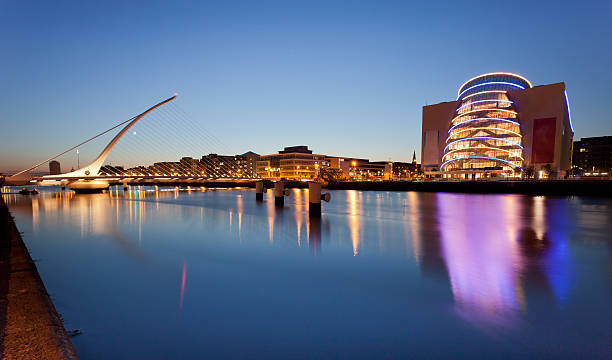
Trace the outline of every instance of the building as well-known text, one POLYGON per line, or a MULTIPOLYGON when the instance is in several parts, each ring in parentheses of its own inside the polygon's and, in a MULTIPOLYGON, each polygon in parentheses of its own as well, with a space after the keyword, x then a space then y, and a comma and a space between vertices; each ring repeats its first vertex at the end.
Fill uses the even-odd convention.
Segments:
POLYGON ((391 179, 392 169, 392 163, 383 161, 375 162, 371 162, 367 159, 340 157, 328 156, 326 159, 329 167, 333 169, 340 169, 344 175, 344 178, 354 180, 376 180, 391 179))
POLYGON ((534 87, 526 78, 515 74, 497 72, 480 75, 468 80, 459 88, 457 100, 423 107, 422 138, 422 165, 426 175, 447 178, 474 179, 495 177, 516 178, 534 173, 541 177, 547 176, 555 178, 566 175, 571 166, 573 132, 568 101, 564 82, 534 87))
POLYGON ((258 178, 280 178, 280 158, 270 155, 263 155, 256 163, 256 173, 258 178))
POLYGON ((612 175, 612 136, 602 136, 600 137, 581 138, 580 141, 575 141, 573 145, 573 156, 572 173, 576 175, 591 176, 600 176, 607 177, 612 175))
POLYGON ((198 160, 190 157, 182 157, 179 162, 179 167, 181 171, 180 171, 182 175, 200 175, 199 162, 198 160))
POLYGON ((181 174, 180 162, 157 162, 148 168, 156 175, 169 176, 175 176, 181 174))
POLYGON ((295 180, 310 179, 314 179, 318 175, 319 167, 328 166, 325 155, 315 154, 305 146, 293 146, 291 147, 286 147, 277 154, 265 155, 261 156, 256 162, 256 169, 257 177, 264 178, 279 178, 295 180))
POLYGON ((123 166, 113 166, 109 164, 108 164, 101 167, 99 173, 100 175, 115 176, 120 176, 124 174, 125 170, 123 166))
POLYGON ((392 180, 411 180, 416 178, 421 175, 421 171, 420 166, 417 162, 416 156, 416 152, 413 152, 413 157, 411 163, 403 162, 392 162, 392 180))
POLYGON ((414 155, 412 163, 389 162, 385 161, 372 162, 367 159, 347 157, 343 157, 315 154, 306 146, 286 147, 277 154, 260 156, 256 163, 256 169, 257 177, 264 178, 299 180, 313 180, 318 178, 321 169, 328 169, 327 175, 332 171, 335 179, 365 181, 388 180, 394 179, 394 165, 398 171, 402 171, 403 175, 398 175, 397 178, 410 179, 418 173, 419 166, 414 155))
POLYGON ((234 169, 233 165, 233 156, 225 155, 219 155, 214 153, 210 153, 210 154, 202 156, 199 161, 201 168, 201 175, 207 176, 218 177, 229 177, 233 176, 234 169))
POLYGON ((250 151, 238 156, 242 157, 245 162, 245 170, 246 174, 250 177, 255 177, 257 176, 256 171, 257 161, 259 160, 260 156, 260 155, 251 151, 250 151))
POLYGON ((201 157, 199 161, 201 175, 205 175, 217 177, 255 177, 255 170, 256 162, 259 157, 258 153, 248 152, 241 155, 227 155, 209 154, 201 157))
POLYGON ((392 162, 392 180, 411 180, 417 178, 421 175, 420 167, 417 163, 397 162, 392 162))
MULTIPOLYGON (((370 180, 391 180, 392 176, 392 162, 384 161, 379 161, 371 162, 366 159, 358 159, 356 166, 352 169, 352 173, 349 174, 352 179, 357 180, 362 180, 366 181, 370 180)), ((351 165, 353 162, 351 160, 351 165)))
POLYGON ((135 166, 135 167, 125 170, 122 175, 135 176, 153 176, 155 175, 155 171, 150 167, 140 166, 135 166))
POLYGON ((59 162, 54 160, 49 162, 49 174, 52 175, 57 175, 61 174, 61 167, 59 162))

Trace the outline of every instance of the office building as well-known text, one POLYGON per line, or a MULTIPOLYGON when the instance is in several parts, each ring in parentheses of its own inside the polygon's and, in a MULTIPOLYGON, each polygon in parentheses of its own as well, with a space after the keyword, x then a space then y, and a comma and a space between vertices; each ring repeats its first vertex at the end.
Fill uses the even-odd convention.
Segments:
POLYGON ((294 180, 313 179, 317 176, 319 168, 328 165, 324 155, 314 154, 309 150, 307 146, 293 146, 291 147, 286 147, 277 154, 266 155, 260 156, 256 163, 256 167, 257 177, 264 178, 280 178, 294 180))
POLYGON ((572 172, 574 175, 593 176, 598 176, 607 177, 612 175, 612 136, 602 136, 598 137, 581 138, 580 141, 575 141, 573 147, 573 157, 572 172))
POLYGON ((371 162, 367 159, 328 156, 327 158, 330 168, 338 169, 342 170, 345 178, 353 180, 377 180, 390 179, 392 170, 390 162, 371 162))
POLYGON ((209 154, 201 157, 200 162, 199 160, 201 175, 205 175, 217 177, 255 177, 255 167, 259 155, 252 152, 248 152, 241 155, 227 155, 209 154))
POLYGON ((196 159, 189 157, 182 157, 179 162, 179 168, 181 169, 181 173, 185 175, 199 175, 200 171, 199 166, 199 161, 196 159))

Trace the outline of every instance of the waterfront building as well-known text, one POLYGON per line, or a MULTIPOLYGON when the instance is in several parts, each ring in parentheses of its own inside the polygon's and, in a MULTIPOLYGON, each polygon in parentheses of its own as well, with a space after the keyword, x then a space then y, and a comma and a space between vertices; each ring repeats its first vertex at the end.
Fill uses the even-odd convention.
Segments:
POLYGON ((61 174, 61 167, 59 162, 54 160, 49 162, 49 174, 52 175, 57 175, 61 174))
POLYGON ((189 157, 182 157, 179 162, 180 170, 181 168, 181 173, 184 175, 198 175, 199 173, 199 161, 196 159, 189 157))
POLYGON ((265 155, 261 156, 256 162, 256 169, 257 177, 264 178, 280 178, 293 180, 312 179, 316 178, 320 167, 328 166, 325 155, 315 154, 305 146, 293 146, 286 147, 277 154, 265 155))
POLYGON ((392 180, 410 180, 418 177, 421 173, 419 164, 414 163, 400 162, 392 162, 392 180))
POLYGON ((390 179, 392 171, 392 163, 383 161, 377 162, 371 162, 367 159, 340 157, 328 156, 326 159, 330 168, 339 169, 343 172, 345 178, 360 181, 390 179))
POLYGON ((573 147, 573 152, 572 173, 576 175, 603 177, 608 177, 612 175, 612 136, 603 136, 599 137, 580 138, 580 141, 575 141, 573 147))
POLYGON ((391 179, 396 180, 411 180, 416 178, 420 176, 422 172, 421 171, 420 164, 417 164, 416 153, 414 150, 412 160, 410 163, 406 162, 392 162, 391 167, 391 179))
POLYGON ((259 160, 260 156, 260 155, 251 151, 249 151, 241 155, 239 155, 245 163, 244 162, 245 173, 250 177, 255 177, 257 176, 256 171, 257 161, 259 160))
POLYGON ((151 169, 151 167, 139 166, 135 166, 137 167, 130 168, 125 171, 123 175, 133 176, 154 176, 155 174, 154 170, 151 169))
POLYGON ((102 166, 99 171, 99 175, 117 176, 123 175, 125 172, 125 170, 123 166, 113 166, 109 164, 102 166))
POLYGON ((407 179, 412 178, 418 174, 419 166, 416 161, 416 154, 413 155, 413 163, 378 161, 373 162, 368 159, 315 154, 306 146, 292 146, 287 147, 275 154, 260 156, 256 163, 256 173, 258 178, 264 178, 298 180, 312 180, 318 177, 321 169, 335 170, 343 180, 367 181, 401 179, 407 179), (394 171, 394 166, 398 167, 394 171))
POLYGON ((234 156, 223 155, 219 155, 214 153, 210 153, 210 154, 202 156, 199 161, 201 168, 201 175, 211 176, 216 177, 228 177, 232 176, 232 166, 229 166, 234 156))
POLYGON ((422 164, 426 175, 447 178, 474 179, 495 177, 518 178, 533 173, 541 177, 547 176, 552 178, 565 177, 571 166, 573 131, 568 101, 564 82, 534 87, 526 78, 515 74, 498 72, 480 75, 468 80, 459 88, 457 100, 423 107, 422 136, 422 164))
POLYGON ((178 175, 180 171, 180 164, 177 162, 156 162, 150 168, 154 174, 169 176, 174 175, 178 175))
POLYGON ((274 157, 269 155, 263 155, 256 163, 256 173, 258 178, 268 178, 273 179, 280 178, 280 160, 278 157, 274 157))
POLYGON ((391 180, 393 176, 393 162, 385 161, 381 161, 369 162, 363 165, 366 166, 356 169, 358 170, 357 175, 363 180, 391 180))
POLYGON ((205 175, 219 177, 255 177, 255 165, 259 155, 253 152, 248 152, 241 155, 226 155, 210 154, 202 156, 199 162, 201 175, 205 175))

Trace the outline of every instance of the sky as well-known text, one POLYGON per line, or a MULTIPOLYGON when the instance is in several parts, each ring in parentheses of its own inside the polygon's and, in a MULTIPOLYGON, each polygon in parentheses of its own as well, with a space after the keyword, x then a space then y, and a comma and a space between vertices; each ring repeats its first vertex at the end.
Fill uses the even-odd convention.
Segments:
MULTIPOLYGON (((360 157, 375 160, 410 161, 414 150, 420 158, 421 112, 424 105, 454 100, 459 86, 474 75, 495 71, 515 72, 528 78, 535 86, 565 81, 569 97, 576 138, 612 134, 612 112, 609 102, 612 79, 612 3, 607 1, 450 1, 262 1, 37 1, 0 1, 0 173, 23 169, 143 111, 152 105, 178 92, 176 104, 193 121, 217 137, 227 151, 238 154, 251 150, 261 154, 275 153, 285 146, 308 145, 315 153, 360 157)), ((200 156, 197 142, 192 147, 179 156, 200 156)), ((171 161, 177 159, 146 159, 152 161, 171 161)))

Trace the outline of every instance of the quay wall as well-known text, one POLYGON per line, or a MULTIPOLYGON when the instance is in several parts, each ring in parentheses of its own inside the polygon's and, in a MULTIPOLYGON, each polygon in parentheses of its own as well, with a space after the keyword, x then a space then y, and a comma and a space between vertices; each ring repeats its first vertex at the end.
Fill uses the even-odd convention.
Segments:
MULTIPOLYGON (((359 181, 331 182, 324 187, 330 190, 394 191, 448 192, 465 193, 477 193, 484 194, 488 193, 509 194, 545 195, 552 196, 583 196, 612 197, 612 180, 541 180, 537 181, 372 181, 359 181)), ((255 181, 228 181, 224 182, 202 181, 154 182, 129 182, 130 185, 186 186, 201 186, 213 188, 234 187, 242 187, 255 188, 255 181)), ((308 182, 296 181, 285 181, 285 188, 308 188, 308 182)), ((273 181, 265 179, 264 188, 273 188, 273 181)))
POLYGON ((547 180, 543 181, 429 181, 425 182, 417 181, 393 181, 371 182, 338 182, 328 184, 328 190, 366 190, 389 191, 410 191, 433 192, 473 193, 484 194, 494 193, 499 194, 516 194, 556 196, 585 196, 612 197, 612 181, 606 180, 547 180))

